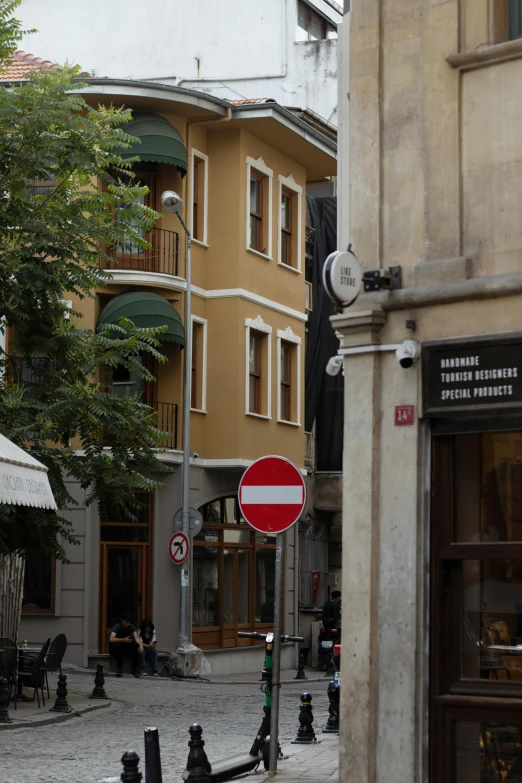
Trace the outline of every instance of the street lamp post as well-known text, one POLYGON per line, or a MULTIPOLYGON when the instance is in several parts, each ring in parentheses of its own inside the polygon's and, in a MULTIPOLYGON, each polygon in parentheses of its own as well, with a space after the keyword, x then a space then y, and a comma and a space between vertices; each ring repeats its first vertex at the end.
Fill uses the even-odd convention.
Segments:
MULTIPOLYGON (((189 537, 190 513, 190 414, 192 351, 191 298, 191 234, 181 215, 183 200, 174 191, 165 191, 161 197, 162 208, 165 212, 176 214, 186 234, 187 239, 186 270, 185 321, 185 361, 184 384, 183 417, 182 496, 182 532, 189 537)), ((190 558, 181 567, 180 604, 180 612, 179 635, 190 641, 191 639, 189 619, 190 615, 190 595, 189 568, 190 558)))

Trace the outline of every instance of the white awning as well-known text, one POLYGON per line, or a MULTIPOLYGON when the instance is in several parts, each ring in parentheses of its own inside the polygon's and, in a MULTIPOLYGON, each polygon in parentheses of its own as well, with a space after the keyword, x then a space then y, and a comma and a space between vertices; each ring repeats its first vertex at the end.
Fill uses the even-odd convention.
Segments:
POLYGON ((29 506, 41 508, 58 509, 47 477, 47 469, 44 465, 4 436, 0 434, 0 503, 29 506))

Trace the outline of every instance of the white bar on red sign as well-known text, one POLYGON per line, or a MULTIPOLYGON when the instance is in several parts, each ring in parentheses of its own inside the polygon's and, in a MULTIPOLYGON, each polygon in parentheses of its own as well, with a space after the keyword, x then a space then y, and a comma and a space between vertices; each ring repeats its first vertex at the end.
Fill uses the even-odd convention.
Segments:
POLYGON ((241 504, 264 505, 272 504, 285 505, 298 505, 303 503, 303 487, 295 485, 285 486, 281 486, 267 485, 269 486, 251 485, 247 486, 243 485, 241 489, 241 504))

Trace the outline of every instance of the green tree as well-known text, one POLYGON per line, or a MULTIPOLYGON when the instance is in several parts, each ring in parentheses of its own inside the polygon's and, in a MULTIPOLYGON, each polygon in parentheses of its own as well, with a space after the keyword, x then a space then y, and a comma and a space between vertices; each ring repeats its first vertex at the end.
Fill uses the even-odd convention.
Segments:
MULTIPOLYGON (((123 130, 131 112, 108 107, 90 108, 81 95, 80 68, 64 68, 34 73, 25 84, 0 86, 0 316, 4 330, 13 326, 14 339, 0 358, 0 431, 47 465, 53 493, 61 509, 74 507, 75 502, 68 490, 67 478, 80 483, 87 493, 87 504, 96 504, 103 515, 109 502, 132 515, 137 506, 131 488, 138 487, 150 491, 158 487, 157 473, 163 469, 157 454, 162 435, 157 428, 153 411, 136 396, 114 398, 107 383, 115 366, 122 365, 152 381, 139 356, 148 351, 162 362, 158 329, 139 329, 123 318, 118 326, 96 332, 82 327, 81 316, 66 305, 71 296, 88 297, 111 276, 99 266, 109 249, 125 242, 147 248, 142 234, 159 216, 138 203, 146 189, 134 185, 128 171, 133 162, 120 158, 131 139, 123 130), (50 184, 44 188, 33 188, 34 182, 50 184)), ((28 552, 41 546, 63 558, 62 541, 74 541, 68 521, 60 513, 0 504, 0 553, 28 552)), ((0 56, 7 57, 20 40, 20 25, 11 18, 17 0, 0 0, 0 56)))

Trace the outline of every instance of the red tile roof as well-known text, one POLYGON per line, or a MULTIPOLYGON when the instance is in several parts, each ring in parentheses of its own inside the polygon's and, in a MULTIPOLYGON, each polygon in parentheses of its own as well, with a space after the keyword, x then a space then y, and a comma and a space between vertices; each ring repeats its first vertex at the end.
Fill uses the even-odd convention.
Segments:
POLYGON ((0 81, 14 81, 27 78, 29 73, 36 70, 55 70, 58 66, 50 61, 41 58, 25 52, 21 50, 18 50, 11 55, 12 62, 0 73, 0 81))
POLYGON ((234 105, 259 104, 273 102, 277 102, 272 98, 254 98, 248 99, 240 99, 228 100, 228 102, 234 105))

